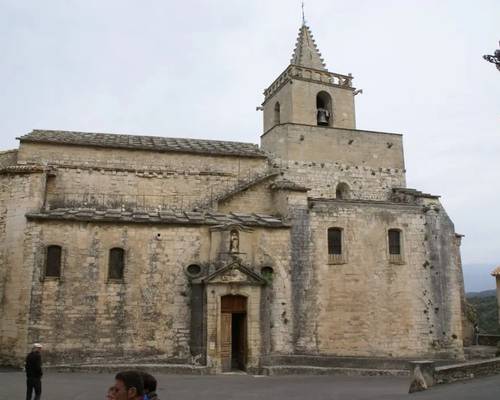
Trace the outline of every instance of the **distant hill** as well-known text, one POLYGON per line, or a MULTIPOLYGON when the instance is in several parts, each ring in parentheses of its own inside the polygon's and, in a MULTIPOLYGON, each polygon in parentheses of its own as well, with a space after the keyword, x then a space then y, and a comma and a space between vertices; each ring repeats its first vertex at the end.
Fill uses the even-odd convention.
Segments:
POLYGON ((495 290, 487 290, 487 291, 468 293, 466 295, 468 303, 472 305, 476 310, 478 318, 478 322, 480 333, 495 334, 500 334, 500 328, 498 318, 498 307, 495 290))
POLYGON ((470 298, 476 297, 480 297, 482 298, 492 296, 496 296, 496 290, 484 290, 486 291, 474 292, 466 293, 466 297, 469 299, 470 298))

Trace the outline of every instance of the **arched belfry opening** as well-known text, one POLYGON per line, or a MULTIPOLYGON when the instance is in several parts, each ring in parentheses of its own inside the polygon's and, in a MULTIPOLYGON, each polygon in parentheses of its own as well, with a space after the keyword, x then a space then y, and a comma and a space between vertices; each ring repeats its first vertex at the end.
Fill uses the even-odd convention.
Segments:
POLYGON ((348 185, 346 183, 342 182, 338 184, 336 188, 336 198, 339 199, 349 199, 349 194, 350 190, 348 185))
POLYGON ((322 126, 331 126, 333 118, 332 117, 332 100, 330 94, 324 91, 320 91, 316 97, 316 109, 317 125, 322 126))
POLYGON ((278 102, 277 101, 274 107, 274 125, 279 125, 281 120, 280 113, 280 103, 278 102))

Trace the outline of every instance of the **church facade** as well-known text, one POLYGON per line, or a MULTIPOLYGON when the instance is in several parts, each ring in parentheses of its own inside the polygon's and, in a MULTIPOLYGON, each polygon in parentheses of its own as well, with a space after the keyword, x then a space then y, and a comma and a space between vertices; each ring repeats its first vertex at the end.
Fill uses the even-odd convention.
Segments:
POLYGON ((153 360, 166 363, 201 365, 216 373, 233 369, 256 371, 280 357, 369 357, 385 359, 434 358, 463 358, 463 282, 459 249, 460 240, 438 197, 406 187, 402 135, 356 129, 353 77, 327 71, 308 26, 302 25, 290 66, 266 89, 262 106, 264 127, 260 146, 244 143, 208 140, 36 130, 19 138, 19 149, 0 153, 0 362, 18 365, 32 342, 42 342, 47 362, 70 363, 109 360, 153 360))

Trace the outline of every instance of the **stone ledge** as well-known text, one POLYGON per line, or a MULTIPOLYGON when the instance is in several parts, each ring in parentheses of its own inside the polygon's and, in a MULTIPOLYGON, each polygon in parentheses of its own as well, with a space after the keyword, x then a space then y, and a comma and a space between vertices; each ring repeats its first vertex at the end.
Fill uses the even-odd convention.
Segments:
MULTIPOLYGON (((346 368, 383 370, 409 370, 410 359, 396 358, 372 357, 361 357, 314 355, 271 355, 262 358, 262 364, 266 366, 305 366, 329 368, 346 368)), ((440 362, 445 362, 445 360, 440 360, 440 362)))
POLYGON ((450 365, 436 366, 436 363, 432 361, 416 361, 411 363, 411 380, 409 393, 425 390, 435 385, 449 383, 481 377, 485 377, 500 374, 500 356, 489 360, 463 363, 450 365))
POLYGON ((461 380, 465 380, 474 378, 500 374, 500 356, 489 360, 469 362, 453 365, 438 367, 435 368, 434 378, 437 384, 445 383, 449 383, 461 380))
POLYGON ((67 364, 44 366, 44 371, 67 372, 87 372, 110 373, 126 370, 140 370, 155 373, 190 375, 206 375, 211 373, 209 367, 203 366, 197 366, 185 364, 170 364, 148 363, 139 364, 121 363, 115 363, 113 364, 67 364))
POLYGON ((380 369, 360 368, 326 367, 292 365, 285 365, 283 366, 268 366, 262 367, 263 374, 271 376, 288 375, 330 375, 353 376, 409 376, 409 370, 380 369))

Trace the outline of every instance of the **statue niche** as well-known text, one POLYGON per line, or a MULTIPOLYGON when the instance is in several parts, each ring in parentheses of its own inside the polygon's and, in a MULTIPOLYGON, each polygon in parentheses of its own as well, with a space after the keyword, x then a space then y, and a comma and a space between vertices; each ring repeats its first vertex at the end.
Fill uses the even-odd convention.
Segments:
POLYGON ((239 253, 239 232, 236 230, 234 229, 230 231, 230 235, 229 252, 232 253, 239 253))

